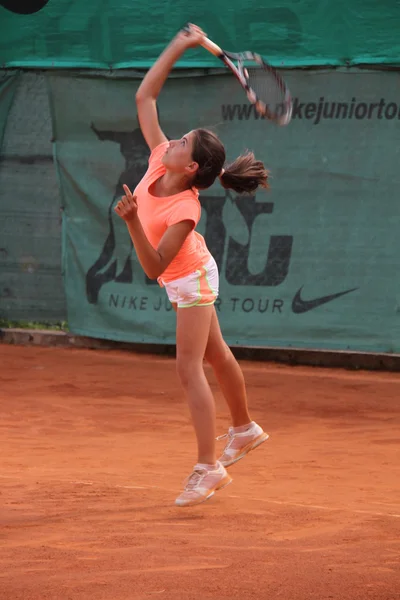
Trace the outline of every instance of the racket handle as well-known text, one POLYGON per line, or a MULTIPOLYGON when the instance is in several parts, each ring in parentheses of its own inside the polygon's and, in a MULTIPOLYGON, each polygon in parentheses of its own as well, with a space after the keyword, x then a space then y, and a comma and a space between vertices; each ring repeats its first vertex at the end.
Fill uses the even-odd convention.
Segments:
MULTIPOLYGON (((216 44, 206 37, 205 36, 202 46, 215 56, 219 57, 224 54, 223 50, 216 44)), ((190 26, 188 22, 183 28, 183 31, 190 32, 190 26)))
POLYGON ((214 55, 218 57, 222 55, 223 55, 223 50, 216 44, 206 37, 201 45, 207 50, 214 55))

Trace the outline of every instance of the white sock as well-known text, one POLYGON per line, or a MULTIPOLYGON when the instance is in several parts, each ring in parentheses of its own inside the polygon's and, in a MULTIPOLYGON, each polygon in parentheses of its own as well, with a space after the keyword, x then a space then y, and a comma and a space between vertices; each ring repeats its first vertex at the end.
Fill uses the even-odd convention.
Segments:
POLYGON ((243 433, 250 429, 252 427, 253 423, 253 422, 248 423, 250 424, 240 426, 238 427, 233 427, 232 429, 233 433, 243 433))
POLYGON ((217 470, 219 466, 218 463, 212 464, 197 463, 195 467, 195 469, 198 468, 204 469, 208 471, 210 471, 217 470))

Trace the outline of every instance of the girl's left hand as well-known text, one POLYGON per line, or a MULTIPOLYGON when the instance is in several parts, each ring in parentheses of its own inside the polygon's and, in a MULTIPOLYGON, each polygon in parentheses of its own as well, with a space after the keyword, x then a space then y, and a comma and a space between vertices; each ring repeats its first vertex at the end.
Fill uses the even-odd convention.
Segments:
POLYGON ((134 220, 137 216, 138 207, 136 199, 136 196, 134 196, 127 185, 123 185, 124 190, 125 194, 117 204, 114 209, 117 214, 126 222, 134 220))

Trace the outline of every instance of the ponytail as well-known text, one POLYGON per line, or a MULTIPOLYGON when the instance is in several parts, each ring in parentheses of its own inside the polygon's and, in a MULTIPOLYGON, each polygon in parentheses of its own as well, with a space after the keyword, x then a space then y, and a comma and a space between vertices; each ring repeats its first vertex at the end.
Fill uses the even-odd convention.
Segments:
POLYGON ((236 160, 224 167, 226 157, 224 145, 213 132, 205 129, 194 129, 192 157, 198 164, 198 169, 191 184, 198 189, 206 189, 212 186, 218 176, 222 186, 226 189, 231 189, 240 194, 251 194, 259 187, 268 188, 268 172, 262 162, 255 159, 254 153, 249 151, 240 156, 236 160))
POLYGON ((253 152, 249 151, 240 156, 233 162, 222 169, 221 173, 219 177, 222 186, 226 189, 231 189, 238 193, 249 194, 257 190, 258 186, 268 189, 268 178, 269 174, 261 161, 256 160, 253 152))

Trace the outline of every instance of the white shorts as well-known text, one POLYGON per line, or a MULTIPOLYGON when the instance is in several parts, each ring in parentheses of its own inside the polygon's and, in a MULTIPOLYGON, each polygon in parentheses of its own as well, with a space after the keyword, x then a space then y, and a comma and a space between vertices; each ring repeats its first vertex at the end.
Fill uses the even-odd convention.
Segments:
POLYGON ((162 282, 166 290, 170 302, 176 304, 180 308, 199 306, 205 306, 214 304, 218 296, 219 290, 219 277, 218 268, 214 258, 211 258, 204 266, 189 275, 185 277, 168 282, 162 282))

